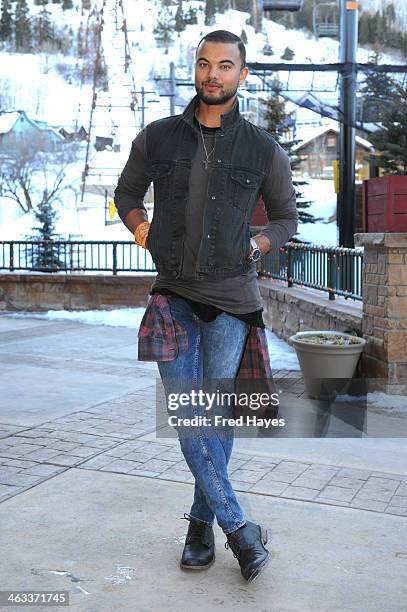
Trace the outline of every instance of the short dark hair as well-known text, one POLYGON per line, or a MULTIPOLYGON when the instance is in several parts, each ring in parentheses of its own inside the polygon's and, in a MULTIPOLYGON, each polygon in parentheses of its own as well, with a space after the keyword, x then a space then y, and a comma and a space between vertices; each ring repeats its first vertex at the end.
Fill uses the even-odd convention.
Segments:
POLYGON ((224 30, 217 30, 209 33, 204 36, 197 45, 197 50, 203 42, 217 42, 222 43, 237 44, 241 58, 242 68, 246 65, 246 49, 244 44, 241 38, 231 32, 224 30))

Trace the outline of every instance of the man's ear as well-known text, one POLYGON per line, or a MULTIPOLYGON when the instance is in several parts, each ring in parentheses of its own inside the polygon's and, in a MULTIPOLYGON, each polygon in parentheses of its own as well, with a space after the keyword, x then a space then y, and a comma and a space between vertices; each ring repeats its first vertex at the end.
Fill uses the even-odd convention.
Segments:
POLYGON ((239 85, 242 85, 247 77, 249 71, 247 67, 243 67, 240 73, 239 80, 239 85))

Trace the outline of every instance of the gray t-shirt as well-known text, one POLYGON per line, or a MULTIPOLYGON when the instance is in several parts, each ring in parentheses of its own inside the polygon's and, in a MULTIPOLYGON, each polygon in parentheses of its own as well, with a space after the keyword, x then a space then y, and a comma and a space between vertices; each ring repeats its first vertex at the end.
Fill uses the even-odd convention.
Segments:
MULTIPOLYGON (((251 313, 262 309, 262 302, 257 282, 255 262, 247 273, 224 279, 210 279, 198 280, 194 278, 196 262, 202 235, 202 227, 208 182, 211 171, 211 164, 205 170, 204 163, 206 156, 201 137, 199 133, 199 145, 191 166, 188 202, 186 210, 186 233, 184 243, 183 265, 181 277, 176 279, 158 274, 151 289, 163 288, 172 290, 181 296, 195 301, 215 306, 227 312, 238 314, 251 313)), ((277 249, 285 244, 295 232, 297 227, 297 213, 294 188, 292 182, 289 158, 281 146, 277 144, 268 176, 264 182, 261 194, 263 198, 269 222, 261 231, 270 240, 272 249, 277 249)), ((133 208, 143 208, 143 203, 131 196, 131 186, 126 184, 128 180, 125 166, 119 182, 115 200, 120 217, 124 221, 127 213, 133 208)), ((142 166, 146 157, 146 130, 144 129, 134 139, 128 165, 130 169, 137 162, 138 172, 143 172, 142 166)), ((209 161, 213 159, 212 149, 214 145, 216 129, 202 128, 209 161)))

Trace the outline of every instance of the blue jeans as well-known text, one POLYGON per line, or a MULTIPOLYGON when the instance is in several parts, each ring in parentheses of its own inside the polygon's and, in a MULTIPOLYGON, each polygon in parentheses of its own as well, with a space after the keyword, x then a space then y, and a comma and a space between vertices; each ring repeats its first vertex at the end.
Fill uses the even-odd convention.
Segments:
MULTIPOLYGON (((187 330, 188 340, 188 350, 171 361, 157 363, 167 397, 172 393, 188 393, 191 397, 191 390, 210 392, 214 393, 217 389, 230 394, 234 391, 234 381, 241 359, 249 325, 233 316, 221 312, 214 321, 204 322, 196 316, 187 302, 181 298, 168 296, 172 316, 187 330)), ((245 523, 244 513, 237 500, 228 476, 227 469, 233 446, 233 426, 208 427, 194 426, 192 427, 177 427, 178 436, 184 457, 195 479, 194 499, 190 512, 191 516, 212 526, 215 517, 225 534, 235 531, 245 523)), ((180 407, 175 411, 168 409, 168 414, 190 418, 195 416, 208 417, 208 412, 203 404, 191 400, 187 405, 180 407)), ((218 401, 219 414, 225 417, 233 417, 233 405, 221 405, 218 401)))

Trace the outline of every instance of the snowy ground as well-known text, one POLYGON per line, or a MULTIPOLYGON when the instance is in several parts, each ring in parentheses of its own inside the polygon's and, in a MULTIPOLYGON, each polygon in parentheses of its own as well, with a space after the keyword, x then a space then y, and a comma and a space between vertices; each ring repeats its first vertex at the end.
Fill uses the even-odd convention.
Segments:
MULTIPOLYGON (((80 322, 85 324, 96 325, 118 326, 138 329, 145 311, 145 308, 124 308, 122 309, 86 311, 49 311, 45 313, 17 313, 10 316, 16 317, 31 317, 53 320, 67 320, 80 322)), ((271 361, 272 368, 298 370, 299 366, 295 351, 285 342, 267 329, 266 333, 271 361)))
MULTIPOLYGON (((7 315, 18 318, 36 318, 52 320, 69 320, 91 325, 122 327, 138 329, 145 311, 145 308, 124 308, 122 309, 86 311, 50 311, 42 313, 16 313, 7 315)), ((270 358, 270 363, 272 370, 278 370, 285 369, 293 371, 300 370, 298 360, 294 349, 266 328, 266 334, 270 358)), ((407 409, 406 397, 390 395, 381 392, 376 392, 367 394, 367 404, 369 409, 390 411, 398 413, 405 413, 407 409)), ((353 401, 354 398, 349 397, 347 401, 353 401)))
POLYGON ((314 179, 306 179, 308 184, 301 187, 304 201, 313 201, 312 205, 304 211, 313 215, 317 218, 324 219, 315 223, 299 224, 298 238, 302 240, 316 245, 333 246, 338 246, 338 233, 336 220, 329 222, 329 219, 336 214, 337 200, 337 195, 334 191, 334 185, 332 180, 314 179))

